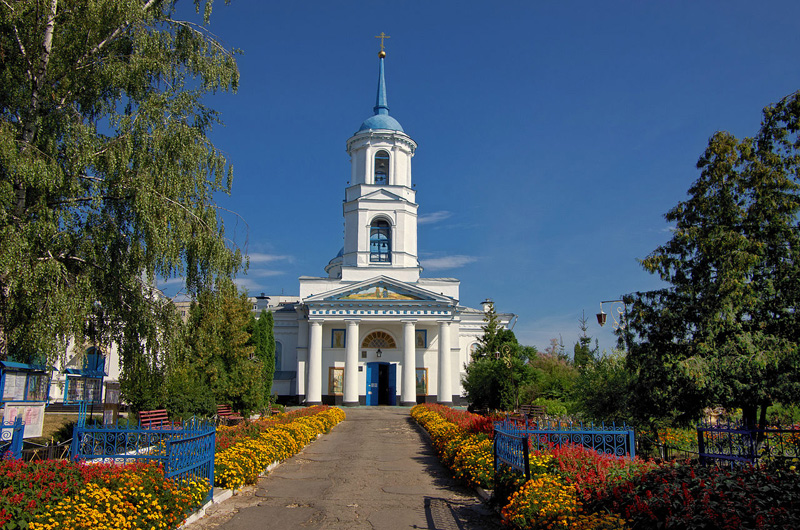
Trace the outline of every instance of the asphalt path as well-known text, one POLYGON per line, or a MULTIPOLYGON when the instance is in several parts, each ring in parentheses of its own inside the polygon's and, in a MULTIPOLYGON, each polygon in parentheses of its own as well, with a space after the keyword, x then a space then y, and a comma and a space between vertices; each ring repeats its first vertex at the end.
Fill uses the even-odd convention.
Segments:
POLYGON ((302 452, 283 463, 252 487, 245 488, 237 495, 208 509, 205 517, 187 526, 186 530, 202 530, 216 528, 227 530, 286 529, 369 529, 492 530, 501 528, 498 515, 485 506, 473 491, 458 484, 438 461, 426 435, 410 416, 408 408, 390 407, 356 407, 344 409, 348 418, 327 434, 308 445, 302 452))

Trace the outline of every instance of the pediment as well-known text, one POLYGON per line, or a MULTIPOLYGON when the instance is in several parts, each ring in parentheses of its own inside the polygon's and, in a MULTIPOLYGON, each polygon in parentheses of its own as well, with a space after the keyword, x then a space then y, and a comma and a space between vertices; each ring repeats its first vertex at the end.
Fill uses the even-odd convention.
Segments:
POLYGON ((380 276, 365 281, 356 283, 307 298, 304 302, 328 302, 341 301, 354 302, 361 301, 382 302, 429 302, 450 304, 455 302, 452 298, 420 288, 415 285, 400 281, 384 276, 380 276))
POLYGON ((385 189, 378 189, 361 197, 361 200, 372 200, 387 201, 391 201, 406 200, 401 196, 385 189))

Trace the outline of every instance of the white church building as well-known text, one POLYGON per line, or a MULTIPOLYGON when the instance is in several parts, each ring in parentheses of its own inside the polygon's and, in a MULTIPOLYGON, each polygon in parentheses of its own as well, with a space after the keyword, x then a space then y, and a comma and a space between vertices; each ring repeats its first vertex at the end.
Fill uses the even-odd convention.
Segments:
MULTIPOLYGON (((284 401, 306 404, 375 405, 413 405, 420 402, 462 403, 461 380, 472 351, 482 335, 487 301, 480 310, 459 305, 459 280, 451 278, 424 278, 418 257, 417 240, 418 206, 412 180, 412 159, 418 145, 389 113, 384 72, 385 51, 379 53, 378 93, 374 114, 365 120, 345 145, 351 161, 351 173, 343 204, 344 240, 343 250, 326 265, 324 277, 300 276, 299 296, 255 296, 253 310, 272 310, 275 319, 276 369, 273 391, 284 401)), ((497 313, 501 324, 508 327, 515 318, 513 314, 497 313)))

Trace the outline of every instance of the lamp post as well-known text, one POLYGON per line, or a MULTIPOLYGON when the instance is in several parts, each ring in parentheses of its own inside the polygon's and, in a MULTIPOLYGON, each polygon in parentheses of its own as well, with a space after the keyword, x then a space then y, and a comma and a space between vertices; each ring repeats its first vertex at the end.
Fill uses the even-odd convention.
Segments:
POLYGON ((603 304, 611 304, 610 311, 612 318, 614 330, 623 329, 626 325, 624 317, 626 316, 627 306, 623 300, 609 300, 600 302, 600 312, 596 314, 598 323, 601 327, 605 325, 607 321, 608 314, 603 311, 603 304))
POLYGON ((508 370, 508 374, 512 384, 514 399, 514 409, 519 410, 519 394, 520 394, 515 374, 512 368, 513 363, 512 359, 511 348, 507 345, 503 345, 499 350, 495 352, 495 359, 499 361, 502 360, 508 370))
POLYGON ((618 333, 618 346, 624 346, 626 350, 630 350, 629 343, 629 334, 627 328, 628 324, 627 315, 627 302, 624 300, 609 300, 600 302, 600 312, 596 315, 598 323, 601 327, 606 324, 608 314, 603 311, 603 304, 610 304, 609 312, 612 317, 614 331, 618 333))

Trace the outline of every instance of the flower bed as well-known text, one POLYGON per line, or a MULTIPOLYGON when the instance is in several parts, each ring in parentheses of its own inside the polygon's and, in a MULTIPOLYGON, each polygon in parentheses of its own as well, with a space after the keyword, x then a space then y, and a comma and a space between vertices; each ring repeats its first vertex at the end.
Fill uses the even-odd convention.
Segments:
POLYGON ((626 517, 635 528, 654 527, 656 520, 660 528, 698 529, 703 528, 732 529, 747 528, 757 529, 800 528, 800 476, 794 468, 757 468, 747 465, 734 469, 718 467, 698 467, 691 464, 669 462, 645 474, 606 488, 596 490, 587 502, 588 507, 595 511, 611 511, 626 517))
POLYGON ((411 408, 411 415, 430 435, 434 449, 443 464, 450 468, 454 477, 471 486, 479 486, 490 490, 494 484, 494 467, 491 434, 491 423, 487 418, 466 412, 435 404, 421 404, 411 408))
POLYGON ((603 455, 581 446, 562 445, 553 447, 546 451, 532 453, 530 457, 531 480, 524 482, 517 477, 510 477, 511 486, 506 486, 505 491, 511 491, 508 501, 502 509, 503 518, 511 525, 521 529, 574 529, 615 530, 627 528, 626 519, 619 514, 601 510, 587 509, 586 502, 597 490, 616 484, 621 484, 652 469, 656 466, 640 460, 632 461, 610 455, 603 455))
POLYGON ((33 463, 24 463, 18 460, 0 461, 0 528, 11 530, 27 527, 31 530, 47 530, 65 528, 91 528, 95 530, 126 528, 147 528, 166 529, 175 528, 189 514, 200 505, 208 490, 208 483, 196 482, 182 486, 165 479, 161 468, 154 464, 131 464, 123 465, 103 464, 89 465, 61 460, 42 461, 33 463))
POLYGON ((430 435, 433 447, 442 462, 452 470, 454 476, 468 485, 489 488, 496 487, 495 497, 503 507, 502 512, 506 523, 519 528, 544 529, 572 528, 602 530, 614 530, 626 528, 624 519, 618 515, 606 513, 593 514, 584 510, 581 500, 589 489, 604 485, 610 481, 620 481, 648 469, 646 464, 597 453, 579 446, 561 446, 545 452, 532 452, 530 458, 530 466, 533 479, 525 483, 519 474, 504 472, 497 475, 500 482, 496 485, 492 441, 491 419, 438 405, 422 404, 411 409, 411 415, 430 435))
MULTIPOLYGON (((190 514, 200 506, 208 491, 207 481, 195 481, 183 486, 165 478, 161 467, 151 463, 136 463, 123 465, 75 463, 63 460, 56 460, 27 463, 17 460, 0 461, 0 529, 54 530, 63 528, 100 530, 109 529, 174 529, 190 514)), ((215 471, 217 486, 237 488, 246 483, 253 483, 270 463, 283 460, 296 453, 319 434, 325 433, 344 419, 344 411, 330 407, 310 407, 256 422, 218 429, 215 471)))
MULTIPOLYGON (((501 504, 503 517, 508 525, 521 529, 621 530, 631 528, 699 529, 778 528, 800 528, 800 475, 791 461, 783 467, 776 466, 757 468, 745 465, 739 468, 698 467, 691 463, 668 462, 660 464, 599 454, 579 446, 562 445, 530 454, 531 480, 525 481, 520 474, 504 469, 496 475, 495 500, 501 504)), ((484 475, 494 475, 490 436, 469 433, 469 426, 481 424, 467 413, 436 405, 417 405, 410 413, 430 434, 433 445, 442 462, 453 470, 456 477, 471 485, 492 484, 484 475), (468 456, 481 462, 476 464, 464 459, 468 456)))
MULTIPOLYGON (((216 449, 218 453, 228 448, 241 440, 255 437, 277 425, 281 425, 290 423, 299 418, 315 416, 322 412, 331 408, 326 406, 314 406, 294 410, 289 412, 274 415, 250 422, 244 422, 234 426, 222 426, 217 429, 216 442, 216 449)), ((334 426, 338 421, 327 426, 329 429, 334 426)), ((324 421, 329 421, 328 416, 324 416, 324 421)))
POLYGON ((220 487, 236 489, 246 484, 254 484, 258 477, 270 464, 284 460, 295 454, 320 434, 329 432, 332 427, 345 419, 345 414, 341 409, 324 406, 304 408, 300 414, 291 413, 283 414, 278 417, 260 421, 241 427, 221 428, 221 438, 225 441, 215 455, 215 482, 220 487))

